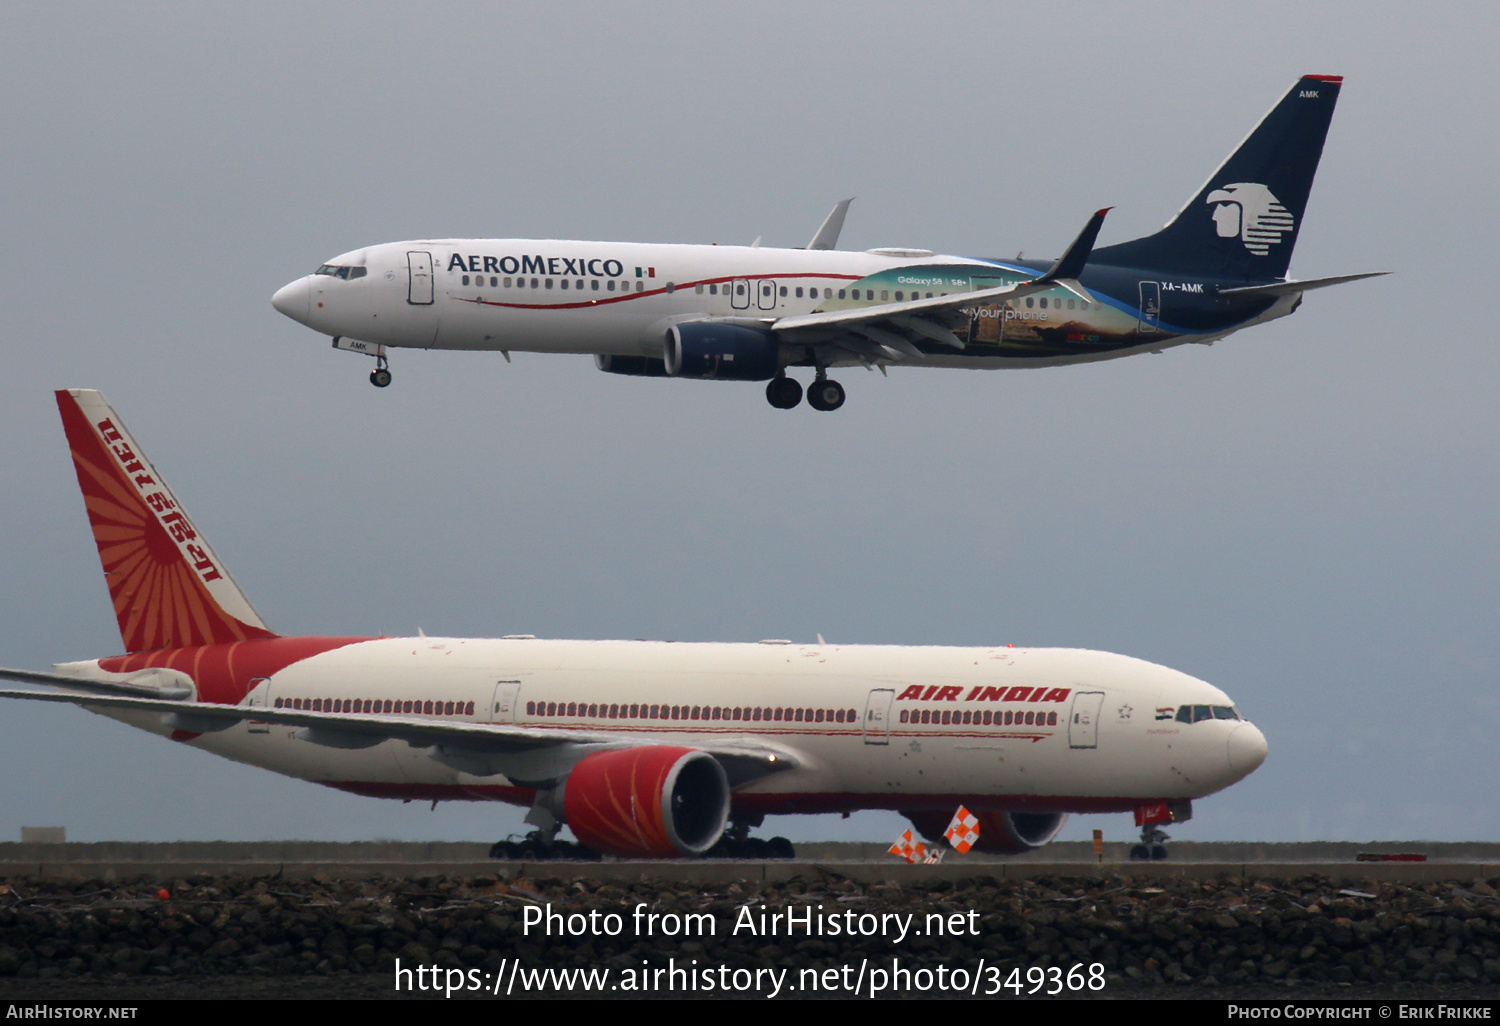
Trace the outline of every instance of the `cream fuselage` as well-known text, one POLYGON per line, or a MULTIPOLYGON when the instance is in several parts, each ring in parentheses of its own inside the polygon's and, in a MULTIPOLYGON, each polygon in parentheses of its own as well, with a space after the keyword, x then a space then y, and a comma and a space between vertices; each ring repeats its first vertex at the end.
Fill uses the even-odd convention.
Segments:
MULTIPOLYGON (((1155 664, 1109 653, 1069 649, 981 648, 419 638, 361 641, 295 662, 254 685, 242 701, 265 706, 361 702, 438 702, 435 718, 598 733, 684 746, 750 739, 786 752, 798 768, 755 779, 735 792, 735 809, 781 813, 950 807, 955 800, 980 808, 1067 812, 1126 810, 1148 801, 1197 798, 1218 791, 1253 771, 1265 757, 1265 739, 1251 723, 1234 718, 1181 723, 1174 715, 1184 705, 1229 707, 1227 695, 1201 680, 1155 664)), ((465 772, 435 756, 442 753, 392 739, 354 751, 304 741, 294 727, 241 725, 191 738, 186 743, 276 772, 374 796, 529 801, 531 792, 500 774, 465 772)), ((155 713, 110 713, 152 732, 169 733, 155 713)), ((98 671, 85 662, 58 669, 91 677, 98 671)))

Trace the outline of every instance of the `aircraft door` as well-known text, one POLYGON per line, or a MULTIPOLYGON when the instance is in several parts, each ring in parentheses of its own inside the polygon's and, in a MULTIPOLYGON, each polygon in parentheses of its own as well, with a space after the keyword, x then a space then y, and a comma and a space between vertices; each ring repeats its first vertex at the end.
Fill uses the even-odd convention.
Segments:
POLYGON ((1097 731, 1099 715, 1104 697, 1104 692, 1080 692, 1074 693, 1068 728, 1069 746, 1073 749, 1093 749, 1097 747, 1097 731))
POLYGON ((1160 305, 1160 286, 1158 282, 1140 281, 1139 285, 1140 307, 1138 331, 1143 334, 1156 333, 1159 329, 1160 305))
POLYGON ((874 689, 869 692, 863 725, 864 743, 868 745, 889 745, 889 739, 891 707, 895 693, 893 689, 874 689))
POLYGON ((409 289, 408 304, 413 305, 431 305, 434 301, 433 266, 431 252, 408 252, 409 278, 409 289))
POLYGON ((731 294, 731 306, 736 309, 748 309, 750 305, 750 294, 751 286, 749 280, 737 279, 730 284, 731 294))
POLYGON ((516 723, 519 694, 521 685, 519 681, 501 681, 496 684, 493 694, 488 722, 504 724, 516 723))
MULTIPOLYGON (((274 706, 271 697, 271 684, 269 678, 254 678, 249 682, 251 693, 248 699, 248 704, 252 707, 266 708, 274 706), (258 694, 254 692, 263 685, 265 685, 258 694)), ((248 732, 254 734, 268 734, 270 730, 270 724, 262 721, 247 721, 248 732)))
POLYGON ((761 280, 757 286, 758 307, 763 310, 775 310, 777 298, 776 296, 777 290, 775 281, 761 280))

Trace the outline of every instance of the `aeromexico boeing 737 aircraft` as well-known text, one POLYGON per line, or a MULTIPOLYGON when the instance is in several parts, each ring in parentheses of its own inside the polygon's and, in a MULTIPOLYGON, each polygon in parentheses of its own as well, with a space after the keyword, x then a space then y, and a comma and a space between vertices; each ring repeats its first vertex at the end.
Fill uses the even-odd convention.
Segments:
POLYGON ((53 691, 6 689, 0 697, 72 703, 214 754, 362 795, 399 799, 499 801, 523 805, 546 846, 564 822, 589 850, 629 857, 673 857, 747 850, 746 832, 768 814, 898 810, 934 841, 960 802, 980 818, 980 849, 1017 853, 1051 841, 1069 813, 1135 812, 1147 843, 1160 838, 1155 823, 1187 818, 1191 802, 1239 781, 1264 761, 1266 740, 1219 689, 1182 673, 1122 655, 1065 649, 794 645, 784 641, 737 644, 446 638, 283 637, 267 628, 119 418, 97 391, 58 391, 63 424, 121 632, 124 654, 56 665, 53 673, 0 669, 0 679, 52 686, 53 691))
POLYGON ((766 397, 778 409, 798 406, 804 388, 786 374, 789 367, 814 368, 806 398, 819 411, 839 408, 845 390, 826 374, 831 367, 900 365, 976 368, 1033 367, 1110 359, 1187 343, 1206 343, 1295 311, 1306 291, 1373 275, 1287 280, 1288 267, 1342 78, 1304 75, 1169 224, 1154 235, 1093 250, 1105 211, 1097 212, 1062 258, 1054 262, 976 259, 894 247, 853 253, 834 249, 850 201, 841 202, 804 249, 503 239, 441 239, 380 244, 344 254, 279 290, 271 300, 278 311, 334 339, 334 346, 375 356, 374 385, 389 385, 388 347, 593 354, 599 369, 617 374, 767 382, 766 397))

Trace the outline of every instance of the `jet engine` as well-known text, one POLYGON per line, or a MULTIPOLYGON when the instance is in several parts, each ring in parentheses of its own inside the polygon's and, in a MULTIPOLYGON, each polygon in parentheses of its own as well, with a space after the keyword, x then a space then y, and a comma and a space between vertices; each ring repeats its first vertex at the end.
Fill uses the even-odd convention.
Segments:
POLYGON ((692 321, 675 325, 669 330, 664 343, 665 370, 668 374, 679 377, 718 380, 755 381, 770 380, 781 370, 780 347, 772 332, 764 329, 713 321, 692 321))
POLYGON ((667 371, 663 360, 649 357, 596 354, 594 358, 597 368, 604 372, 623 375, 657 377, 667 376, 667 371))
POLYGON ((582 844, 601 853, 637 858, 663 858, 700 855, 715 845, 725 830, 730 806, 730 790, 726 774, 719 762, 704 752, 675 746, 648 746, 593 753, 576 764, 566 779, 562 804, 567 824, 582 844))
MULTIPOLYGON (((1048 844, 1053 840, 1067 819, 1068 813, 1045 813, 984 811, 974 813, 979 822, 980 836, 973 849, 993 854, 1021 854, 1048 844)), ((948 812, 921 811, 902 813, 927 840, 935 843, 941 840, 952 815, 948 812)))

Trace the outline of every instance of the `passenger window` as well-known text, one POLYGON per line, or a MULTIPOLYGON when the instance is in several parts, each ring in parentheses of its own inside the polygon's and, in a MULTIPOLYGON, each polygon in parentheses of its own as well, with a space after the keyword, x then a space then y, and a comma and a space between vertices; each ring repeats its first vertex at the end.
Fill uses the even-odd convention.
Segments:
MULTIPOLYGON (((533 277, 530 281, 530 288, 535 289, 539 287, 539 280, 533 277)), ((549 286, 550 288, 550 281, 549 286)))
POLYGON ((1048 305, 1048 300, 1045 296, 1039 299, 1039 305, 1041 309, 1047 309, 1048 305))
MULTIPOLYGON (((563 279, 560 283, 560 288, 564 290, 569 289, 569 280, 563 279)), ((550 278, 549 283, 550 285, 550 278)))
POLYGON ((1067 308, 1071 310, 1075 308, 1076 301, 1071 298, 1067 300, 1067 308))
POLYGON ((665 287, 665 291, 669 294, 673 294, 675 291, 675 283, 668 282, 665 287))
POLYGON ((880 296, 882 301, 888 301, 889 294, 889 290, 881 290, 880 296))
POLYGON ((795 291, 795 298, 803 298, 804 291, 803 287, 797 287, 795 291))
POLYGON ((643 281, 636 281, 635 292, 640 292, 644 291, 645 286, 643 281))
POLYGON ((468 286, 470 283, 470 279, 469 275, 463 275, 461 281, 461 285, 468 286))
POLYGON ((695 288, 695 292, 700 295, 704 294, 704 285, 700 283, 695 288))
POLYGON ((1080 302, 1081 309, 1088 310, 1090 305, 1088 300, 1084 300, 1080 302))
POLYGON ((551 290, 554 286, 554 280, 550 278, 545 279, 545 288, 551 290))
POLYGON ((503 279, 503 285, 507 288, 512 287, 512 280, 509 276, 503 279))
MULTIPOLYGON (((779 293, 780 297, 785 298, 788 294, 788 290, 786 286, 781 286, 779 289, 779 293)), ((800 295, 800 289, 799 292, 800 295)))
POLYGON ((709 295, 718 295, 718 284, 710 284, 709 289, 709 295))
POLYGON ((615 291, 616 287, 616 282, 612 279, 607 282, 606 291, 615 291))
POLYGON ((840 289, 838 292, 838 298, 842 300, 846 297, 846 290, 840 289))
POLYGON ((874 290, 866 290, 865 295, 867 301, 874 301, 874 290))
POLYGON ((599 290, 599 279, 591 279, 590 286, 591 284, 591 290, 595 291, 599 290))
POLYGON ((1033 308, 1034 304, 1034 297, 1026 297, 1025 302, 1027 308, 1033 308))
POLYGON ((895 299, 898 303, 903 301, 903 292, 898 290, 895 294, 895 299))

